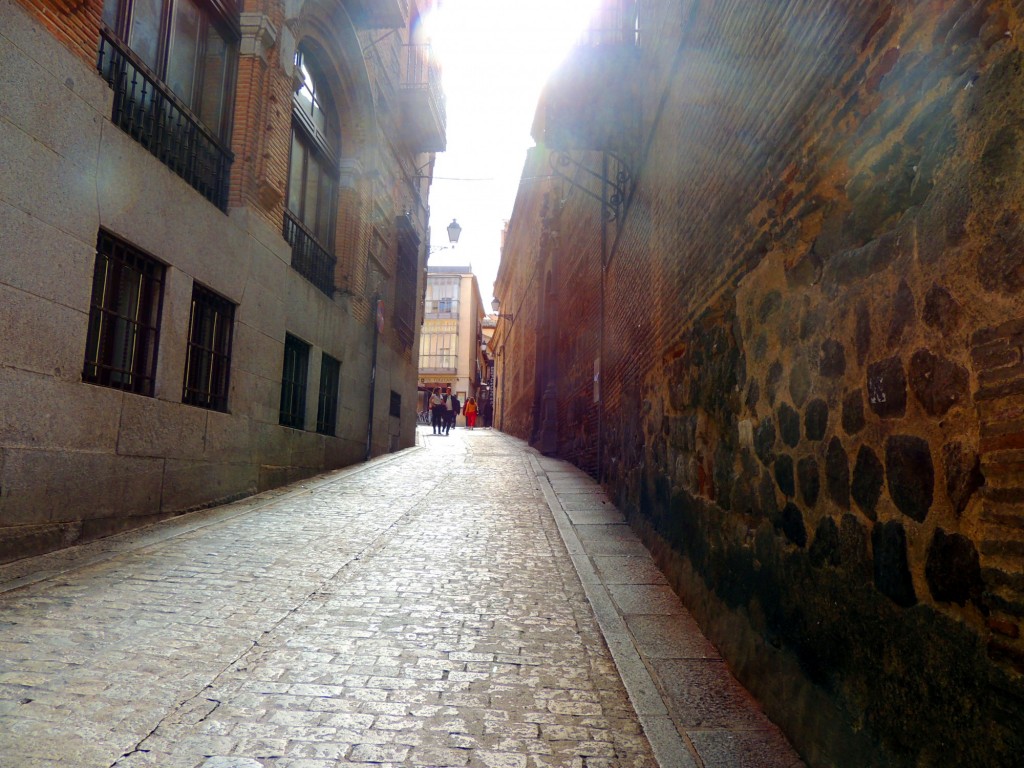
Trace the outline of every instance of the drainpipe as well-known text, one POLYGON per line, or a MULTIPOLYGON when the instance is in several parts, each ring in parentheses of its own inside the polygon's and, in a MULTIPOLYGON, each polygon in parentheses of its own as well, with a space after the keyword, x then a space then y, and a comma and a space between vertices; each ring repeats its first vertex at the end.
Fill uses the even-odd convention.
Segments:
POLYGON ((369 461, 372 457, 372 445, 374 414, 378 346, 379 336, 383 319, 383 304, 380 298, 375 297, 376 315, 374 321, 374 327, 370 381, 367 433, 364 461, 369 461))
MULTIPOLYGON (((607 184, 602 182, 601 187, 600 290, 599 309, 599 332, 598 369, 595 384, 598 390, 598 482, 603 483, 605 478, 604 465, 604 413, 605 391, 603 385, 604 372, 607 368, 605 356, 605 287, 608 226, 606 211, 608 204, 607 184)), ((608 153, 602 153, 602 179, 608 179, 608 153)))
POLYGON ((502 347, 499 348, 498 353, 502 360, 502 367, 500 379, 501 389, 501 404, 499 424, 499 431, 504 432, 505 389, 506 367, 506 362, 504 359, 504 339, 503 342, 502 347))

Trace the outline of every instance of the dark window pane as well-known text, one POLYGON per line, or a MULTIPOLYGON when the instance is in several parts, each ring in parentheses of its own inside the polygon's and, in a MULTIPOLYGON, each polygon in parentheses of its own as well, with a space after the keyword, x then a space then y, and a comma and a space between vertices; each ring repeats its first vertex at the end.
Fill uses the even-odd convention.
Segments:
POLYGON ((288 191, 288 208, 301 221, 302 217, 303 181, 305 150, 297 134, 293 129, 292 138, 288 191))
POLYGON ((117 30, 118 16, 121 5, 120 0, 104 0, 102 20, 111 29, 117 30))
POLYGON ((189 0, 176 0, 172 14, 167 70, 165 81, 174 94, 188 107, 194 108, 193 98, 197 75, 197 60, 200 48, 201 16, 197 7, 189 0))
POLYGON ((223 411, 227 410, 234 303, 198 285, 194 285, 190 321, 183 396, 183 402, 201 407, 223 411))
POLYGON ((308 373, 309 345, 288 334, 285 342, 280 411, 280 424, 303 430, 305 421, 305 409, 306 387, 308 373))
POLYGON ((153 70, 157 71, 157 55, 159 47, 162 0, 133 0, 132 7, 132 19, 131 30, 128 42, 134 52, 153 70))
POLYGON ((335 183, 328 173, 321 169, 320 176, 320 188, 318 196, 319 204, 319 211, 317 217, 317 236, 324 244, 331 244, 334 240, 333 233, 334 211, 336 207, 335 196, 335 183))
MULTIPOLYGON (((307 159, 307 168, 302 207, 302 221, 310 231, 319 237, 317 230, 316 222, 320 167, 315 157, 310 153, 307 159)), ((322 242, 325 246, 330 244, 322 242)))
POLYGON ((318 403, 317 426, 317 432, 328 435, 335 435, 338 410, 338 403, 340 380, 340 362, 324 353, 322 360, 318 403))
POLYGON ((202 90, 201 97, 196 107, 201 120, 219 135, 225 138, 226 127, 224 117, 230 66, 234 53, 231 45, 216 29, 208 25, 205 52, 201 62, 201 72, 202 90))

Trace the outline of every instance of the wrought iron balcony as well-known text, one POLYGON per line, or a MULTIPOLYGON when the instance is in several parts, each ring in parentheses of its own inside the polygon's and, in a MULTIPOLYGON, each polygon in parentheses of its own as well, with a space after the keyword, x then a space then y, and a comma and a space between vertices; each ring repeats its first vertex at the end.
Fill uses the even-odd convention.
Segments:
POLYGON ((345 5, 356 27, 363 29, 394 28, 405 26, 405 19, 409 16, 408 0, 348 0, 345 5))
POLYGON ((441 83, 440 67, 433 55, 430 44, 405 45, 404 67, 399 92, 403 113, 403 137, 410 149, 417 152, 443 152, 446 147, 446 109, 441 83))
POLYGON ((144 64, 104 30, 102 30, 96 69, 114 91, 111 120, 212 203, 226 213, 230 167, 234 156, 159 80, 151 75, 144 64))
POLYGON ((638 143, 640 103, 638 92, 638 73, 640 42, 636 0, 606 0, 576 45, 546 85, 532 132, 534 139, 552 149, 562 151, 585 150, 609 151, 624 154, 638 143))
POLYGON ((333 298, 334 288, 334 273, 336 261, 335 256, 321 246, 313 235, 308 231, 304 225, 289 212, 285 210, 283 232, 284 239, 292 246, 292 267, 328 296, 333 298))

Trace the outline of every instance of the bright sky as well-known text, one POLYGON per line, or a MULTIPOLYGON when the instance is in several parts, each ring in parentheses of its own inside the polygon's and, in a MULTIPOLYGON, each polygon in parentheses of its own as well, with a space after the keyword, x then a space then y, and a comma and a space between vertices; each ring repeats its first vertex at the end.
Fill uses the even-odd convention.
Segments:
POLYGON ((457 247, 434 252, 429 259, 430 265, 471 265, 478 278, 485 307, 489 309, 499 262, 502 227, 511 214, 527 150, 535 144, 529 133, 542 87, 579 35, 599 0, 441 0, 440 7, 424 24, 443 69, 442 81, 447 101, 447 152, 438 154, 430 196, 432 247, 449 246, 446 227, 455 217, 463 228, 457 247))

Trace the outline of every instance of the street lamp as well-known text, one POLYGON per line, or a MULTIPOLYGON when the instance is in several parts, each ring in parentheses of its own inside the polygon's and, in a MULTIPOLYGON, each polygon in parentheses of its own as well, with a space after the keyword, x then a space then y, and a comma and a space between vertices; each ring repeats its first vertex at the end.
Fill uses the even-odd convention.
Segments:
POLYGON ((452 221, 447 227, 447 232, 449 237, 449 241, 453 244, 457 243, 461 234, 462 228, 458 223, 454 217, 452 221))
POLYGON ((428 249, 428 254, 434 252, 453 248, 458 242, 462 229, 462 228, 454 217, 452 221, 446 229, 451 245, 447 246, 433 246, 428 249))
POLYGON ((492 308, 494 312, 499 319, 506 319, 510 322, 514 322, 514 314, 511 313, 507 314, 502 314, 499 312, 500 308, 500 302, 498 298, 494 298, 491 303, 492 308))

